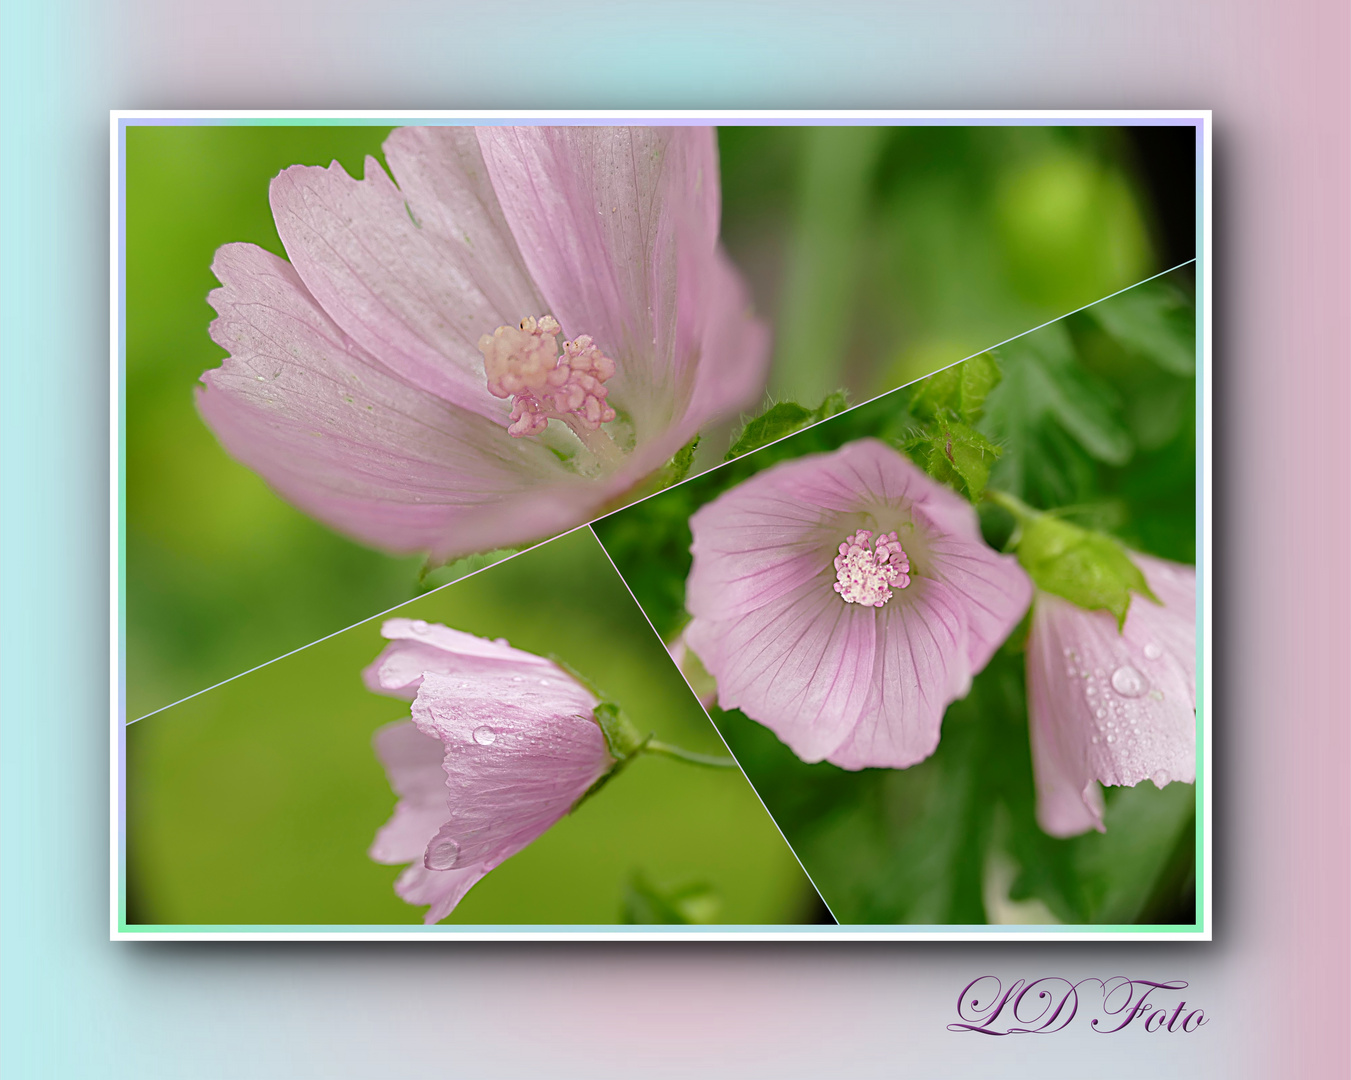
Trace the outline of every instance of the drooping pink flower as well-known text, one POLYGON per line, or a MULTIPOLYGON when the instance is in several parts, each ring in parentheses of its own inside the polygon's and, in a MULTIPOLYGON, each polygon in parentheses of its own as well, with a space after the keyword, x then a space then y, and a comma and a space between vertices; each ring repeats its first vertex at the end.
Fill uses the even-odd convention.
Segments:
POLYGON ((616 764, 594 717, 597 698, 551 660, 441 625, 399 618, 385 621, 381 634, 392 641, 363 674, 372 691, 412 700, 412 719, 387 725, 375 734, 375 748, 400 799, 390 820, 378 833, 369 855, 382 864, 412 863, 396 880, 396 893, 409 903, 430 905, 425 920, 429 925, 446 917, 474 884, 498 865, 530 844, 559 820, 591 786, 616 764))
POLYGON ((1026 609, 1032 587, 1013 557, 997 554, 982 542, 974 509, 962 498, 926 476, 903 455, 877 440, 863 439, 832 453, 785 462, 759 473, 700 509, 691 519, 693 564, 687 583, 687 606, 693 617, 684 638, 717 681, 719 705, 738 709, 768 727, 805 762, 827 760, 846 768, 907 767, 934 752, 946 705, 967 693, 973 674, 982 669, 1026 609))
POLYGON ((197 408, 225 448, 300 509, 364 543, 393 552, 427 551, 441 559, 536 540, 588 520, 662 465, 706 423, 754 404, 762 390, 768 355, 767 330, 750 315, 747 289, 718 244, 720 194, 715 139, 709 128, 491 127, 400 128, 383 144, 393 181, 372 157, 358 182, 339 166, 287 168, 271 184, 271 206, 289 263, 251 244, 226 244, 215 255, 212 338, 232 355, 204 377, 197 408))
POLYGON ((1038 796, 1037 819, 1047 833, 1061 838, 1104 827, 1101 784, 1131 786, 1149 778, 1160 788, 1173 781, 1195 781, 1195 568, 1131 553, 1159 604, 1139 595, 1132 598, 1122 630, 1109 612, 1084 610, 1059 597, 1039 592, 1035 600, 1026 660, 1031 747, 1038 796))

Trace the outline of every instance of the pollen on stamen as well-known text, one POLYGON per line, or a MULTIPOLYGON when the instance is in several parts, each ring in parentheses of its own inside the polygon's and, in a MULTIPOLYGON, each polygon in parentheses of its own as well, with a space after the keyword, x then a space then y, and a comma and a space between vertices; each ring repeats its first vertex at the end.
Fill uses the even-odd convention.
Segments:
POLYGON ((893 596, 893 589, 904 589, 910 582, 910 564, 895 531, 878 536, 871 550, 872 532, 861 529, 846 538, 839 546, 839 553, 833 563, 837 576, 834 589, 844 601, 880 608, 893 596))
POLYGON ((550 419, 560 419, 576 430, 594 431, 617 415, 606 401, 608 390, 603 384, 615 374, 615 365, 586 334, 558 345, 561 326, 551 315, 524 318, 517 327, 502 326, 480 338, 478 346, 484 357, 488 389, 497 398, 514 398, 508 434, 518 438, 543 433, 550 419))

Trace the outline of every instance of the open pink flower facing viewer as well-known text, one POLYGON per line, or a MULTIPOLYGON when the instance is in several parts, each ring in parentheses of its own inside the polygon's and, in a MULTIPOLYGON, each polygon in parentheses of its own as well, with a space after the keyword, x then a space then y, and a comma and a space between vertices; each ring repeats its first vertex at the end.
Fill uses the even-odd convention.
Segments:
POLYGON ((715 137, 709 128, 442 126, 398 129, 383 146, 393 179, 370 157, 359 181, 338 166, 288 168, 271 183, 271 206, 289 262, 250 244, 227 244, 215 255, 212 336, 231 356, 203 378, 198 410, 225 448, 298 508, 364 543, 393 552, 426 551, 441 559, 531 542, 587 521, 662 466, 708 422, 755 404, 763 387, 768 356, 768 331, 750 315, 747 289, 719 245, 720 192, 715 137))
POLYGON ((392 641, 363 674, 372 691, 412 700, 412 719, 384 726, 375 734, 375 749, 399 798, 392 819, 378 832, 369 855, 385 864, 411 863, 396 881, 396 893, 410 904, 428 904, 427 924, 443 920, 479 879, 547 831, 616 763, 593 713, 599 702, 588 689, 550 660, 441 625, 398 618, 385 621, 381 634, 392 641))
POLYGON ((716 680, 720 707, 738 709, 772 730, 805 762, 827 760, 844 768, 907 767, 929 756, 937 746, 943 714, 949 702, 961 697, 1025 611, 1031 595, 1031 585, 1014 558, 996 553, 982 541, 975 512, 966 500, 928 477, 902 454, 877 440, 863 439, 832 452, 776 464, 723 494, 691 516, 693 564, 687 583, 687 607, 693 617, 683 638, 716 680))
POLYGON ((1027 650, 1028 707, 1039 824, 1050 835, 1065 837, 1103 828, 1103 798, 1098 784, 1133 786, 1148 778, 1160 788, 1173 781, 1194 782, 1196 764, 1195 678, 1196 666, 1196 601, 1194 568, 1134 553, 1130 555, 1161 604, 1139 595, 1133 597, 1120 632, 1115 617, 1107 611, 1088 611, 1049 593, 1037 592, 1027 650))

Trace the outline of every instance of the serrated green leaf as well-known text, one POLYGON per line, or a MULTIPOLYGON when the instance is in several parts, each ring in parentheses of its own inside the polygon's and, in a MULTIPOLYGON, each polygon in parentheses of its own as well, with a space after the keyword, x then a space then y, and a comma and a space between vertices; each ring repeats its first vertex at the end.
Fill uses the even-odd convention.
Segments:
POLYGON ((749 421, 726 455, 725 460, 729 461, 774 442, 804 427, 835 415, 847 407, 847 394, 843 391, 837 391, 826 397, 817 409, 811 410, 792 402, 781 402, 772 406, 759 416, 749 421))
POLYGON ((1049 515, 1040 515, 1023 522, 1017 544, 1018 559, 1039 589, 1062 597, 1087 610, 1108 610, 1123 626, 1131 599, 1131 592, 1138 593, 1157 603, 1142 573, 1129 558, 1121 545, 1109 535, 1087 530, 1049 515))
POLYGON ((960 365, 961 379, 961 396, 959 414, 965 423, 974 424, 983 416, 984 404, 988 394, 1002 381, 1002 371, 996 354, 988 352, 971 358, 960 365))
POLYGON ((797 430, 810 421, 812 412, 792 402, 782 402, 772 406, 764 413, 748 422, 742 432, 727 453, 726 460, 731 460, 777 440, 797 430))
POLYGON ((911 398, 911 408, 917 416, 930 418, 951 415, 968 424, 973 424, 981 418, 986 397, 1002 378, 999 362, 993 353, 984 353, 938 372, 920 381, 914 388, 911 398))
POLYGON ((909 443, 909 448, 932 477, 958 490, 964 491, 973 502, 980 499, 988 481, 990 471, 1001 451, 975 429, 956 421, 931 424, 909 443))
POLYGON ((1146 358, 1165 371, 1178 376, 1192 376, 1195 371, 1196 342, 1194 306, 1174 287, 1164 282, 1147 282, 1089 308, 1086 313, 1092 318, 1129 353, 1146 358))
POLYGON ((1047 505, 1081 501, 1093 491, 1094 460, 1119 467, 1133 456, 1134 444, 1120 416, 1120 401, 1113 390, 1079 363, 1067 330, 1058 322, 1001 347, 1003 380, 989 393, 980 429, 1005 450, 991 482, 999 487, 1047 505))

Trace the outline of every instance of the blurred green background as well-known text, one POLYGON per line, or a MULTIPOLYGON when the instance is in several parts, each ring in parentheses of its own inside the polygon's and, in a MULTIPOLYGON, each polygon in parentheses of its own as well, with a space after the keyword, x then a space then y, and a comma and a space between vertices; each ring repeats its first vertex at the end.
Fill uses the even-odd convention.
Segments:
MULTIPOLYGON (((132 725, 127 730, 127 924, 394 924, 420 922, 425 909, 403 903, 392 890, 400 868, 372 863, 365 851, 397 801, 370 744, 376 728, 409 715, 407 703, 367 692, 359 675, 384 646, 376 618, 132 725)), ((619 922, 684 921, 759 924, 829 920, 807 878, 742 773, 644 756, 576 811, 478 883, 446 921, 457 924, 603 924, 619 922)), ((695 752, 725 755, 724 746, 590 531, 584 528, 404 605, 396 614, 433 621, 562 659, 624 708, 640 729, 695 752)))
MULTIPOLYGON (((725 242, 750 281, 758 309, 776 329, 772 394, 814 404, 828 392, 846 386, 857 401, 951 362, 1191 256, 1192 128, 920 127, 887 128, 726 127, 720 131, 725 242)), ((389 130, 382 127, 130 126, 126 133, 126 713, 131 719, 418 594, 419 559, 393 559, 346 541, 283 503, 254 474, 226 457, 193 410, 192 387, 225 356, 207 335, 212 253, 223 243, 248 240, 282 255, 266 194, 270 179, 290 164, 339 162, 358 176, 389 130)))
MULTIPOLYGON (((1057 841, 1037 827, 1026 714, 1022 646, 1026 630, 1020 627, 974 682, 971 693, 948 708, 937 753, 911 769, 847 771, 826 763, 804 764, 768 730, 737 711, 712 710, 719 729, 840 923, 940 923, 1028 922, 1193 924, 1195 920, 1195 787, 1178 783, 1107 789, 1106 832, 1057 841)), ((1003 378, 986 399, 978 429, 1001 450, 989 484, 1086 526, 1112 533, 1132 548, 1184 563, 1195 562, 1196 506, 1195 320, 1191 273, 1177 270, 996 349, 1003 378)), ((672 642, 685 625, 684 586, 691 562, 688 517, 703 504, 777 461, 830 450, 867 435, 904 448, 921 422, 911 408, 926 379, 766 446, 594 523, 593 527, 662 637, 672 642)), ((1004 510, 985 503, 979 508, 986 540, 999 549, 1009 537, 1013 522, 1004 510)))

